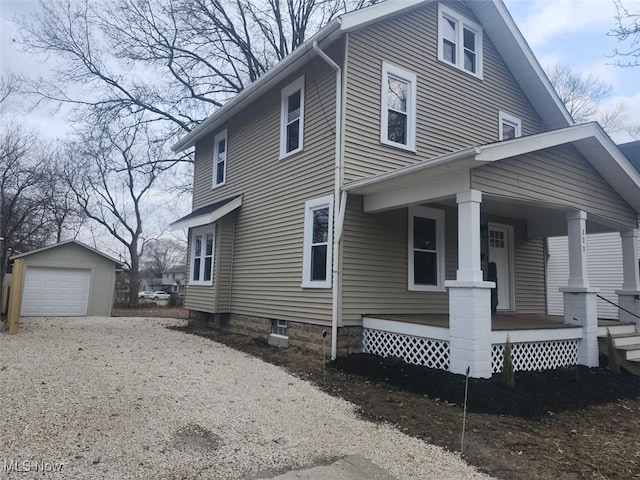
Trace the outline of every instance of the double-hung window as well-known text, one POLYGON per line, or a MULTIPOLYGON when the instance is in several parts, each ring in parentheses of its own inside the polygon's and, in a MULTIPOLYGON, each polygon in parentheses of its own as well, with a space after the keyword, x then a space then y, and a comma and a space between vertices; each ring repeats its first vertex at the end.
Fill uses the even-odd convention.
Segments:
POLYGON ((444 210, 417 206, 409 208, 408 249, 408 270, 409 274, 408 283, 409 290, 442 290, 444 285, 444 210))
POLYGON ((451 9, 439 3, 438 18, 438 58, 442 61, 450 64, 464 71, 482 79, 482 27, 451 9))
POLYGON ((333 195, 327 196, 305 202, 303 273, 302 287, 309 288, 331 288, 331 282, 333 213, 333 195))
POLYGON ((305 77, 303 75, 282 90, 281 97, 281 130, 280 157, 282 158, 303 150, 304 116, 304 91, 305 77))
POLYGON ((415 74, 384 62, 382 66, 381 105, 381 142, 390 145, 410 150, 415 151, 416 100, 417 82, 415 74))
POLYGON ((504 112, 500 111, 499 114, 499 140, 510 140, 521 136, 521 122, 519 118, 515 117, 504 112))
POLYGON ((226 181, 227 150, 227 129, 215 136, 214 143, 213 176, 213 187, 224 185, 226 181))
POLYGON ((190 285, 213 285, 214 263, 215 241, 215 224, 207 226, 193 229, 191 233, 191 251, 190 274, 190 285))

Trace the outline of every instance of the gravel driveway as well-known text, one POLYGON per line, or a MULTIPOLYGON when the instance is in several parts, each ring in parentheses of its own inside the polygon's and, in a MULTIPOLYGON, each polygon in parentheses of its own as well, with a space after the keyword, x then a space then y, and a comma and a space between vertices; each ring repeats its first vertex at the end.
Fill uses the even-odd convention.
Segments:
POLYGON ((295 468, 332 461, 346 455, 363 455, 399 479, 449 479, 484 478, 455 455, 405 435, 389 425, 374 424, 357 418, 354 405, 328 395, 279 368, 203 338, 165 329, 169 325, 184 324, 180 319, 94 318, 23 319, 19 335, 0 334, 0 478, 27 478, 14 470, 23 469, 47 468, 44 478, 174 479, 209 478, 263 478, 295 468), (59 463, 63 464, 62 473, 51 473, 59 463))

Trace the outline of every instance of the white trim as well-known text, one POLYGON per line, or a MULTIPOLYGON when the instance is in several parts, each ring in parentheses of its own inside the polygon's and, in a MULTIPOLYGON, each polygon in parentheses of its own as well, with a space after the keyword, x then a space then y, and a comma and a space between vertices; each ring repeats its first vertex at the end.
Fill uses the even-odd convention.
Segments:
POLYGON ((184 229, 193 228, 213 223, 229 213, 242 206, 242 195, 241 195, 217 209, 211 212, 193 217, 183 220, 179 220, 169 225, 170 231, 182 230, 184 229))
POLYGON ((280 136, 280 160, 303 150, 304 134, 304 114, 305 92, 305 74, 298 78, 282 89, 281 94, 281 113, 280 136), (290 96, 298 91, 300 91, 300 112, 297 121, 299 122, 298 139, 298 148, 287 152, 287 143, 288 109, 288 101, 290 96))
POLYGON ((581 339, 583 336, 583 328, 573 327, 571 328, 537 329, 519 330, 498 330, 492 331, 490 336, 491 344, 505 344, 508 338, 511 343, 518 343, 539 342, 561 340, 570 340, 581 339))
POLYGON ((370 213, 396 209, 400 207, 418 203, 426 203, 441 198, 450 196, 470 189, 471 185, 470 180, 470 176, 467 171, 461 171, 444 177, 436 175, 418 184, 398 188, 377 193, 366 194, 363 199, 363 212, 370 213))
POLYGON ((428 325, 424 325, 406 322, 379 319, 372 316, 370 317, 363 317, 363 328, 382 331, 386 332, 438 340, 446 341, 450 341, 450 329, 445 327, 439 327, 428 325))
POLYGON ((380 137, 381 143, 415 152, 416 128, 417 79, 417 77, 414 73, 383 61, 382 65, 381 88, 381 114, 380 137), (388 82, 389 76, 408 84, 408 98, 406 102, 406 110, 407 121, 406 130, 406 144, 392 141, 388 139, 388 82))
POLYGON ((514 127, 515 133, 515 138, 519 138, 521 135, 521 120, 514 116, 502 111, 499 111, 498 119, 499 123, 499 140, 502 141, 504 140, 504 125, 506 124, 514 127))
POLYGON ((439 3, 438 6, 438 60, 446 64, 454 67, 468 74, 481 79, 483 78, 483 30, 481 26, 470 20, 462 14, 439 3), (451 62, 444 57, 442 22, 445 17, 455 22, 457 26, 455 34, 456 34, 455 62, 451 62), (474 33, 475 41, 476 71, 472 72, 464 67, 464 31, 465 29, 474 33))
POLYGON ((228 139, 227 130, 226 128, 214 137, 214 149, 212 165, 212 189, 222 186, 226 184, 226 174, 228 159, 228 139), (218 168, 219 144, 223 139, 225 145, 224 156, 223 179, 221 183, 217 183, 218 172, 218 168))
POLYGON ((333 194, 322 197, 306 201, 305 204, 304 229, 303 252, 303 276, 301 286, 303 288, 331 288, 332 282, 332 259, 333 237, 333 194), (314 281, 310 280, 311 272, 311 257, 313 226, 313 216, 312 211, 328 208, 328 231, 326 261, 326 271, 325 280, 321 281, 314 281))
POLYGON ((420 206, 412 206, 408 208, 408 231, 407 254, 408 268, 408 291, 445 291, 445 281, 444 277, 445 273, 445 214, 444 210, 420 206), (436 221, 436 251, 437 273, 437 283, 434 285, 429 285, 415 284, 414 277, 413 217, 428 218, 436 221))
POLYGON ((509 284, 510 292, 509 298, 510 304, 510 308, 506 309, 500 309, 501 312, 516 311, 515 298, 515 266, 514 243, 514 228, 512 225, 489 222, 488 225, 488 232, 492 228, 502 228, 507 230, 509 238, 508 240, 509 256, 509 270, 510 280, 509 284))
POLYGON ((188 285, 193 286, 212 286, 214 283, 216 244, 216 223, 199 228, 195 228, 190 231, 189 241, 190 243, 189 276, 189 280, 188 285), (203 280, 205 271, 206 245, 206 238, 207 234, 212 234, 213 238, 212 237, 211 267, 211 279, 208 281, 203 280), (201 245, 200 263, 199 276, 200 280, 193 280, 195 253, 195 236, 202 236, 203 238, 201 245))

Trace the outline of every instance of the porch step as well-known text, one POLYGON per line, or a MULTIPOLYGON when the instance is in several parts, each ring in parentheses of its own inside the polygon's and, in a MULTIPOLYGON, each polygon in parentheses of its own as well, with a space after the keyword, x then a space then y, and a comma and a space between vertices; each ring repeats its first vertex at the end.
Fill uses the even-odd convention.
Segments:
POLYGON ((626 361, 627 360, 640 359, 640 344, 631 344, 633 345, 628 345, 616 346, 616 350, 624 352, 626 361))
POLYGON ((598 336, 606 336, 609 331, 613 336, 617 335, 628 334, 636 333, 636 329, 634 324, 621 323, 617 325, 607 325, 598 327, 598 336))
POLYGON ((636 345, 640 344, 640 333, 628 333, 618 334, 620 333, 614 334, 612 332, 612 337, 614 345, 616 348, 623 346, 632 345, 636 345))

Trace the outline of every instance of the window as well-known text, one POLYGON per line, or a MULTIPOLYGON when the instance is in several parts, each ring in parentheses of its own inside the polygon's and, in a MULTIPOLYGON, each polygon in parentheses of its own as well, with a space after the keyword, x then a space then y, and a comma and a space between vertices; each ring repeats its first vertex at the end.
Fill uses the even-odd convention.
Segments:
POLYGON ((508 140, 520 137, 521 135, 521 121, 517 118, 501 111, 499 113, 499 141, 508 140))
POLYGON ((333 194, 322 198, 306 201, 305 207, 304 244, 303 267, 303 276, 302 287, 311 288, 331 288, 331 280, 332 244, 333 194))
POLYGON ((416 82, 416 75, 383 62, 382 71, 381 141, 381 142, 387 144, 415 151, 416 82))
POLYGON ((213 187, 224 185, 226 180, 227 138, 227 129, 215 136, 214 143, 213 176, 213 187))
POLYGON ((213 281, 215 240, 215 224, 192 230, 191 239, 191 258, 190 281, 190 285, 213 285, 213 281))
POLYGON ((482 78, 482 28, 458 13, 440 4, 439 5, 438 52, 439 59, 473 75, 482 78))
POLYGON ((271 335, 274 335, 286 338, 288 338, 288 321, 272 319, 271 322, 271 335))
POLYGON ((425 207, 409 207, 408 254, 409 290, 442 290, 444 283, 444 211, 425 207))
POLYGON ((282 158, 300 151, 303 149, 304 111, 304 87, 305 79, 304 75, 295 81, 282 90, 281 107, 281 150, 280 157, 282 158))

